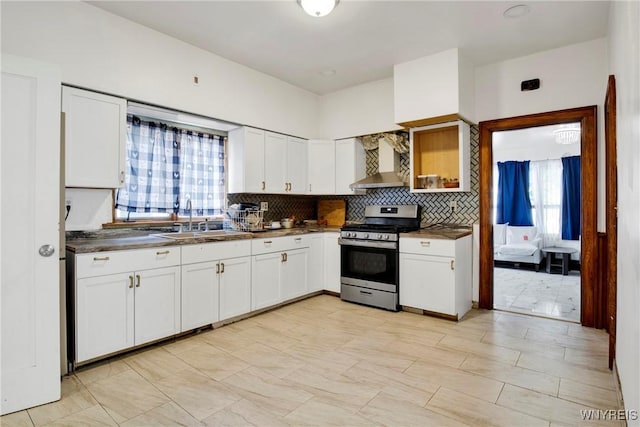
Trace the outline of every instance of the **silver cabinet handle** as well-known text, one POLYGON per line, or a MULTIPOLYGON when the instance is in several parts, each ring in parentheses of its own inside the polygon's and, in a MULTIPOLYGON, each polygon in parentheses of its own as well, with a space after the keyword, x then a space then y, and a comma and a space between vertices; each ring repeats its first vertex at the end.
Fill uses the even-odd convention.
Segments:
POLYGON ((288 183, 285 182, 285 186, 284 191, 288 191, 288 183))
POLYGON ((170 253, 170 251, 169 250, 166 250, 162 251, 158 251, 157 250, 156 255, 165 255, 170 253))
POLYGON ((452 270, 456 269, 454 267, 454 262, 456 261, 452 260, 450 262, 450 269, 452 270))
POLYGON ((298 237, 294 239, 296 242, 301 242, 302 240, 302 238, 300 237, 298 237))
POLYGON ((220 263, 217 263, 216 266, 216 274, 220 274, 220 263))
POLYGON ((136 275, 136 287, 139 288, 141 284, 141 277, 140 275, 136 275))
POLYGON ((93 260, 96 261, 109 261, 110 259, 109 255, 104 257, 94 257, 93 260))
POLYGON ((262 181, 262 190, 265 190, 266 186, 266 182, 264 181, 262 181))
POLYGON ((225 266, 224 263, 219 264, 221 265, 221 268, 220 273, 223 274, 225 270, 225 266))
POLYGON ((264 241, 264 244, 267 245, 272 244, 272 241, 264 241))
POLYGON ((422 241, 420 242, 421 246, 426 247, 430 247, 430 243, 432 242, 429 241, 422 241))
POLYGON ((285 262, 285 253, 281 253, 281 262, 285 262))
POLYGON ((284 253, 284 261, 287 262, 288 260, 288 254, 286 253, 284 253))
POLYGON ((129 277, 129 288, 133 288, 134 286, 134 278, 131 274, 129 277))
POLYGON ((124 171, 120 171, 120 183, 124 183, 125 177, 125 173, 124 171))

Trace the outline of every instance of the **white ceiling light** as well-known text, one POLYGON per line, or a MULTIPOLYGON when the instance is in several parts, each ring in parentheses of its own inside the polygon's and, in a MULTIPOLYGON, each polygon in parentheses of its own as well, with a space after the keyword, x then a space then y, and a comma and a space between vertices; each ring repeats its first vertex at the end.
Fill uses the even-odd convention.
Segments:
POLYGON ((580 136, 581 134, 580 129, 572 128, 566 128, 562 129, 558 129, 554 131, 555 142, 559 144, 567 145, 576 143, 580 141, 580 136))
POLYGON ((312 16, 317 17, 322 17, 328 15, 335 7, 339 2, 339 0, 297 0, 297 1, 306 13, 312 16))

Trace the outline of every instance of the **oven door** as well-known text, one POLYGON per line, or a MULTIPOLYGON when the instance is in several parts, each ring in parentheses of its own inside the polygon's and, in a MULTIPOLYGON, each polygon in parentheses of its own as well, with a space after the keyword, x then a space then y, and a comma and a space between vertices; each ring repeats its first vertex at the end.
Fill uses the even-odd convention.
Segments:
POLYGON ((341 283, 346 284, 370 288, 388 292, 397 292, 397 287, 399 278, 398 273, 399 256, 396 245, 389 242, 385 245, 379 245, 384 247, 373 247, 362 245, 357 242, 350 243, 345 239, 341 239, 341 283))

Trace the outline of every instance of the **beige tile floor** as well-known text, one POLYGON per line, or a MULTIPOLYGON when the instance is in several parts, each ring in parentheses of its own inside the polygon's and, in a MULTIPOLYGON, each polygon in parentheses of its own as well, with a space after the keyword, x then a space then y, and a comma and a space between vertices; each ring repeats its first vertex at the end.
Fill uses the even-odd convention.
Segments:
POLYGON ((495 311, 473 311, 458 323, 405 312, 393 313, 343 302, 336 297, 321 295, 217 329, 128 354, 82 369, 62 380, 62 400, 0 418, 2 426, 35 426, 120 425, 124 426, 191 425, 264 426, 297 425, 479 426, 624 425, 619 422, 582 422, 581 409, 617 409, 621 407, 613 374, 607 368, 607 334, 571 323, 495 311))

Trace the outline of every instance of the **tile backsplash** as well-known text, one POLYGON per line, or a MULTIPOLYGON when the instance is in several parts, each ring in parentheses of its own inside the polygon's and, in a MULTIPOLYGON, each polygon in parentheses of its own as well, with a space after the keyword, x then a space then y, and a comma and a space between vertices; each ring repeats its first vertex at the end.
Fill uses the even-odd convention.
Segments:
MULTIPOLYGON (((364 206, 382 204, 419 204, 422 208, 422 216, 421 220, 423 224, 441 222, 472 224, 478 221, 479 217, 479 134, 477 126, 471 125, 471 150, 470 192, 434 193, 411 193, 408 187, 372 189, 363 195, 345 196, 301 196, 246 194, 228 194, 229 205, 241 202, 259 203, 263 201, 269 202, 269 209, 265 214, 265 221, 277 220, 294 215, 301 219, 316 219, 316 204, 319 199, 345 199, 347 203, 347 221, 364 221, 364 206), (450 214, 449 200, 457 200, 457 211, 450 214)), ((378 150, 368 150, 366 154, 367 174, 371 175, 377 172, 378 166, 378 150)), ((400 156, 400 163, 401 171, 409 171, 409 153, 400 156)))

